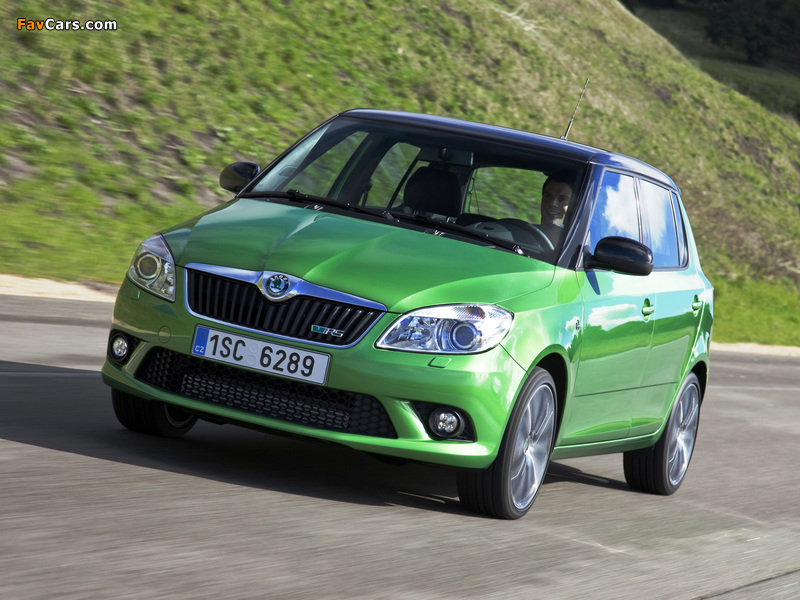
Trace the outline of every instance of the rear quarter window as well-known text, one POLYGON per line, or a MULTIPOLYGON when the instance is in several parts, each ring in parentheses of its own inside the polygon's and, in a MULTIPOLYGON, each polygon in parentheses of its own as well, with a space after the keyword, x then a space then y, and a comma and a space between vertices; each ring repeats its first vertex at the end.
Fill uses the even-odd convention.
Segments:
POLYGON ((670 191, 660 186, 644 180, 640 180, 640 198, 643 209, 643 219, 645 242, 653 252, 654 268, 663 268, 678 267, 683 263, 679 248, 677 228, 672 195, 670 191))
POLYGON ((674 192, 671 194, 672 198, 673 207, 676 217, 676 222, 678 238, 678 248, 680 260, 680 265, 684 266, 688 264, 688 247, 687 234, 683 218, 683 214, 680 200, 674 192))

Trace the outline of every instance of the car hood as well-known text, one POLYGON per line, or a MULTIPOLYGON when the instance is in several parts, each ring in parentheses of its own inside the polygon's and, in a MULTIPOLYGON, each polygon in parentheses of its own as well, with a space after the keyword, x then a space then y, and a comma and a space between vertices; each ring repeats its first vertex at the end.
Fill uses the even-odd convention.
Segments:
POLYGON ((544 262, 507 252, 379 222, 252 199, 238 199, 163 234, 179 266, 200 263, 256 271, 275 271, 299 277, 312 283, 383 303, 390 312, 404 312, 421 306, 465 302, 501 303, 505 300, 541 289, 552 281, 555 267, 544 262))

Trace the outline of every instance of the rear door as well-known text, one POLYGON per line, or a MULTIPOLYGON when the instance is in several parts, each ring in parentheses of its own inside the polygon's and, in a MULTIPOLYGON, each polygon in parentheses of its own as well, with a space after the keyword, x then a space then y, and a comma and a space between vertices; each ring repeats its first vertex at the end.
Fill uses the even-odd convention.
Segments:
POLYGON ((651 348, 644 370, 641 389, 635 401, 630 436, 643 435, 657 431, 668 413, 681 379, 696 337, 700 321, 704 283, 688 255, 686 232, 677 196, 673 191, 645 180, 639 180, 639 193, 642 212, 645 243, 654 253, 654 270, 648 277, 656 289, 657 308, 653 315, 653 338, 651 348))

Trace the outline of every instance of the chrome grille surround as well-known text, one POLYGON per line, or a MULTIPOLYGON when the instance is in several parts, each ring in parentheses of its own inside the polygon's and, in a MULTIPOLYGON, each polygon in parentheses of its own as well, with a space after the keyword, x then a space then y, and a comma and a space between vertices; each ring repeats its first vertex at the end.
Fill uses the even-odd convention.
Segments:
POLYGON ((185 295, 186 309, 190 314, 214 322, 235 326, 243 330, 327 347, 348 348, 359 342, 386 311, 386 307, 379 303, 310 283, 297 277, 269 271, 251 271, 190 262, 185 268, 185 295), (279 298, 269 297, 263 285, 274 275, 284 276, 289 282, 289 291, 279 298), (343 333, 340 337, 330 333, 318 333, 321 328, 343 333), (313 325, 317 328, 317 332, 311 330, 313 325))

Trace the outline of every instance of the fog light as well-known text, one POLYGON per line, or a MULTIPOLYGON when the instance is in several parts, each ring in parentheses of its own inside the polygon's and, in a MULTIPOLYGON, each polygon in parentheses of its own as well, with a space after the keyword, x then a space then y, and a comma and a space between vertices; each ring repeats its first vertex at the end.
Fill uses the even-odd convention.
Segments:
POLYGON ((429 427, 436 436, 444 438, 453 438, 459 436, 464 430, 465 424, 465 420, 457 411, 450 409, 436 409, 430 415, 428 421, 429 427))
POLYGON ((127 359, 129 351, 129 344, 127 338, 121 334, 117 334, 112 339, 110 349, 111 357, 118 362, 122 362, 127 359))

